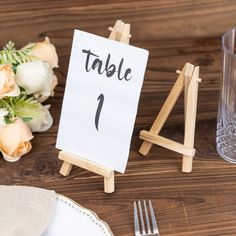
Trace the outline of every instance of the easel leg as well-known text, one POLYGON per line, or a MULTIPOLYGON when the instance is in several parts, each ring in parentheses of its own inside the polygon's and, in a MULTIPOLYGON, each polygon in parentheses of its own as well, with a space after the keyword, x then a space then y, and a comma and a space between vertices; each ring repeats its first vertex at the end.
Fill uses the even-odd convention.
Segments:
POLYGON ((71 170, 73 165, 71 163, 64 161, 61 167, 60 172, 61 175, 65 176, 69 175, 69 174, 71 170))
POLYGON ((104 177, 104 192, 107 193, 113 193, 115 190, 115 183, 114 176, 114 172, 113 170, 110 177, 104 177))
POLYGON ((193 157, 191 157, 183 155, 182 170, 182 172, 188 173, 192 172, 192 169, 193 157))
MULTIPOLYGON (((196 117, 197 106, 198 86, 199 81, 200 83, 199 76, 199 67, 195 67, 191 81, 189 83, 187 94, 186 110, 185 125, 185 130, 184 145, 190 148, 193 148, 194 144, 195 129, 196 117)), ((190 173, 192 171, 192 167, 193 157, 188 157, 190 156, 183 155, 182 172, 190 173)))

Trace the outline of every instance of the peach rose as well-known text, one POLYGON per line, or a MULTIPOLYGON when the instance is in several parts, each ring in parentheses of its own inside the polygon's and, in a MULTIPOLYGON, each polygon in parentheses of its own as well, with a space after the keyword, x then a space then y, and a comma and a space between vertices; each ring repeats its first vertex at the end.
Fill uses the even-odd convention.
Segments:
POLYGON ((20 94, 20 90, 16 82, 15 76, 13 71, 12 68, 11 64, 2 64, 4 65, 0 65, 0 99, 7 96, 17 96, 20 94))
MULTIPOLYGON (((42 42, 37 42, 30 52, 30 55, 35 56, 41 60, 47 62, 52 68, 57 67, 58 67, 58 57, 54 45, 50 43, 50 41, 48 37, 45 37, 45 40, 42 42)), ((32 44, 29 44, 22 48, 23 49, 25 49, 32 46, 32 44)))
POLYGON ((27 153, 31 150, 31 145, 30 141, 33 137, 33 136, 30 129, 20 118, 16 118, 13 122, 14 123, 2 125, 0 127, 0 151, 3 155, 4 159, 10 162, 14 162, 20 159, 21 156, 27 153))

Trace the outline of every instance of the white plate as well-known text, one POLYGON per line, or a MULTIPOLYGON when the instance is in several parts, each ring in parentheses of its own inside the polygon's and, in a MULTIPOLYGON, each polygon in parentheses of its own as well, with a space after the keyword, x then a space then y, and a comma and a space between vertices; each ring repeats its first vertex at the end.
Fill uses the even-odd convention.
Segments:
POLYGON ((105 222, 99 219, 97 215, 93 212, 81 206, 72 200, 59 194, 57 198, 55 210, 50 223, 47 229, 42 236, 114 236, 109 227, 105 222))

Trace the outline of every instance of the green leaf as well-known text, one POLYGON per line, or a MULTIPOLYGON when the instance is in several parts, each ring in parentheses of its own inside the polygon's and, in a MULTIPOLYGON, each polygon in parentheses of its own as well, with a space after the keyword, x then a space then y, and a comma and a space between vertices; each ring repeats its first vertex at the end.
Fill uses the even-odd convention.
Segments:
POLYGON ((7 98, 3 98, 5 99, 1 99, 0 102, 0 108, 6 108, 4 109, 8 110, 9 114, 8 116, 9 118, 13 118, 15 115, 15 113, 10 104, 7 98))
POLYGON ((11 121, 8 117, 4 117, 6 124, 11 124, 12 123, 12 119, 11 121))
POLYGON ((31 43, 27 45, 24 49, 17 50, 15 47, 15 46, 14 42, 9 41, 0 52, 0 64, 13 64, 16 66, 22 63, 38 60, 40 60, 35 56, 31 56, 30 53, 36 44, 35 43, 31 43))
POLYGON ((31 121, 33 118, 31 117, 24 117, 21 119, 25 122, 31 121))
MULTIPOLYGON (((7 104, 9 105, 7 109, 11 108, 13 112, 8 112, 15 117, 19 117, 26 122, 32 120, 32 119, 40 117, 42 108, 42 106, 33 96, 29 96, 24 93, 17 97, 8 97, 6 100, 7 104)), ((1 103, 1 99, 0 101, 1 103)))

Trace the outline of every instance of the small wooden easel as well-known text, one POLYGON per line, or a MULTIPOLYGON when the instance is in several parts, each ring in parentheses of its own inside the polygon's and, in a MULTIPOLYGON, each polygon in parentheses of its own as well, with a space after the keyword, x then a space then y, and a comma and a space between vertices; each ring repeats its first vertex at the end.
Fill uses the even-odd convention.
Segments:
MULTIPOLYGON (((60 173, 64 176, 70 175, 69 174, 73 165, 75 165, 82 168, 103 176, 104 176, 104 192, 109 193, 110 193, 114 192, 115 188, 114 175, 114 170, 112 170, 96 163, 88 160, 84 158, 78 156, 64 151, 60 151, 59 153, 59 157, 58 158, 63 161, 62 168, 61 166, 60 173)), ((129 44, 129 39, 131 38, 130 31, 130 24, 126 24, 120 20, 117 20, 114 26, 115 27, 108 27, 111 32, 109 38, 110 39, 129 44)))
POLYGON ((140 134, 140 138, 145 140, 140 148, 139 152, 143 155, 147 155, 151 148, 153 144, 156 144, 181 154, 183 154, 182 171, 188 173, 192 171, 192 164, 193 158, 195 154, 194 144, 194 140, 196 117, 197 105, 198 87, 198 83, 202 81, 199 77, 199 67, 194 67, 191 63, 186 63, 182 71, 177 70, 178 75, 179 74, 178 78, 173 87, 160 111, 153 124, 150 131, 141 130, 140 134), (184 144, 179 143, 161 136, 159 134, 171 111, 175 104, 183 89, 184 89, 184 93, 185 123, 185 129, 184 144))

